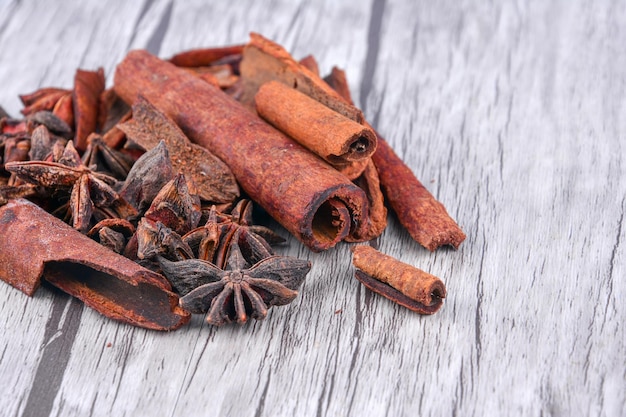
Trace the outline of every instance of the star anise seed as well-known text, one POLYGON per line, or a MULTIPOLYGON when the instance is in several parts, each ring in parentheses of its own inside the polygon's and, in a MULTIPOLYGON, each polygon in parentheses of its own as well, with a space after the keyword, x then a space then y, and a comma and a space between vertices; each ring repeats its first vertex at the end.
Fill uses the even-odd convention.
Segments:
POLYGON ((248 268, 247 263, 242 254, 237 243, 238 235, 231 245, 226 270, 222 269, 207 261, 192 259, 176 262, 171 262, 163 258, 158 258, 163 272, 177 291, 181 293, 180 306, 193 313, 208 313, 206 319, 208 323, 217 326, 232 322, 245 323, 249 317, 260 320, 265 318, 268 308, 275 305, 285 305, 292 301, 298 294, 297 290, 301 285, 312 264, 308 261, 290 257, 272 256, 261 261, 248 268))

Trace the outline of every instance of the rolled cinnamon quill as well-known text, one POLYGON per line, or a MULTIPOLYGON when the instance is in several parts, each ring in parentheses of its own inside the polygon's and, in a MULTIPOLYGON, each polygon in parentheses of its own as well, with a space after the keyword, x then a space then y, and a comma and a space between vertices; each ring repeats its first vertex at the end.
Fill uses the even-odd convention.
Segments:
POLYGON ((333 165, 343 165, 353 162, 366 160, 375 152, 377 139, 374 131, 344 116, 304 94, 278 81, 270 81, 261 86, 255 96, 256 109, 259 115, 275 127, 333 165))
POLYGON ((334 169, 303 147, 265 122, 220 90, 183 70, 144 51, 131 51, 116 69, 114 86, 116 93, 128 103, 133 103, 140 94, 159 110, 174 120, 192 141, 207 148, 229 166, 244 191, 276 220, 306 245, 316 251, 328 249, 351 234, 360 235, 367 226, 367 198, 363 191, 334 169))
POLYGON ((446 288, 442 281, 437 277, 382 253, 369 246, 360 245, 352 248, 353 256, 353 265, 358 269, 354 276, 368 288, 403 306, 421 314, 432 314, 439 310, 446 295, 446 288))
POLYGON ((377 150, 372 158, 380 176, 380 182, 385 194, 386 200, 396 214, 400 222, 406 229, 412 238, 428 250, 433 251, 444 245, 450 245, 457 249, 467 236, 449 215, 444 205, 438 201, 422 184, 408 167, 393 150, 387 142, 379 138, 377 150))
POLYGON ((17 198, 0 207, 0 279, 31 296, 40 285, 42 279, 83 301, 88 306, 108 317, 128 324, 155 330, 173 330, 188 322, 191 315, 178 306, 178 298, 165 278, 110 250, 77 231, 29 201, 17 198))

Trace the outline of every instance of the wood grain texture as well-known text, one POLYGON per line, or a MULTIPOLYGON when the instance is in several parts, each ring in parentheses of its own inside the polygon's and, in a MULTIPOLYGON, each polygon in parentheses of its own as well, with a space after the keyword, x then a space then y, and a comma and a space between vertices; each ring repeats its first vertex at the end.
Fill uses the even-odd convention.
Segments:
POLYGON ((207 2, 198 0, 81 2, 0 0, 0 104, 13 116, 21 109, 17 95, 45 86, 71 87, 76 67, 93 70, 102 65, 110 85, 114 68, 130 48, 145 48, 165 58, 187 48, 243 43, 254 30, 284 45, 297 59, 313 52, 325 74, 334 64, 346 69, 355 102, 469 236, 458 251, 440 250, 431 254, 412 241, 394 220, 377 242, 380 250, 442 278, 449 292, 443 308, 433 316, 421 317, 363 289, 353 277, 348 244, 316 255, 291 238, 279 252, 313 261, 313 267, 299 297, 289 306, 271 309, 266 321, 216 329, 205 326, 200 316, 182 330, 161 334, 117 324, 46 287, 30 299, 7 285, 0 286, 0 409, 7 415, 120 416, 229 415, 248 416, 376 416, 441 415, 626 416, 626 260, 624 216, 626 209, 626 6, 623 2, 595 1, 518 2, 373 0, 368 2, 330 1, 207 2))

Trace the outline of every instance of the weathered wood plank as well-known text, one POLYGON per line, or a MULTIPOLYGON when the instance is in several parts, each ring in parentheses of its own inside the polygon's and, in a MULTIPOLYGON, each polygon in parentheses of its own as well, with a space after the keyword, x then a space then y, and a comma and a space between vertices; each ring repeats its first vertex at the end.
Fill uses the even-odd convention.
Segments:
POLYGON ((249 31, 257 31, 285 45, 298 58, 313 52, 325 73, 335 64, 346 69, 355 99, 372 122, 469 234, 459 251, 441 250, 432 255, 415 244, 394 220, 377 242, 381 250, 443 278, 450 294, 442 310, 432 317, 420 317, 368 292, 353 279, 348 245, 315 255, 291 238, 281 252, 313 261, 313 269, 298 298, 291 305, 271 310, 267 320, 238 327, 208 328, 199 316, 187 328, 164 335, 114 323, 44 287, 31 300, 7 286, 0 286, 0 320, 1 326, 0 387, 16 393, 0 397, 0 407, 10 415, 198 415, 557 415, 617 416, 626 414, 626 346, 624 297, 626 268, 624 213, 626 209, 626 79, 622 71, 626 66, 626 8, 622 3, 558 1, 531 5, 508 1, 492 4, 476 1, 437 3, 400 0, 374 0, 370 2, 214 2, 191 1, 44 3, 29 1, 0 3, 0 104, 16 116, 21 109, 17 95, 46 85, 71 86, 75 69, 104 67, 110 81, 115 64, 132 48, 147 48, 165 58, 187 48, 246 42, 249 31))

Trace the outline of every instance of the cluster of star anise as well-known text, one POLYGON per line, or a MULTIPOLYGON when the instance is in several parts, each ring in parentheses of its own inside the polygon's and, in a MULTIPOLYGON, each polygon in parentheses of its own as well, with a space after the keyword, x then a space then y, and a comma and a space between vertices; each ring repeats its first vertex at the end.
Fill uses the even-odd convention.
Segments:
MULTIPOLYGON (((50 110, 30 111, 27 106, 24 120, 12 119, 0 111, 0 206, 13 198, 26 197, 108 248, 166 276, 180 296, 180 305, 194 313, 206 313, 209 324, 219 325, 230 322, 245 322, 249 318, 264 319, 270 306, 287 304, 292 301, 310 268, 310 262, 294 258, 274 255, 271 245, 283 242, 282 238, 266 227, 252 224, 252 203, 227 191, 208 194, 233 196, 227 201, 210 202, 200 198, 193 179, 173 167, 168 146, 163 140, 146 152, 134 148, 128 139, 126 148, 116 149, 109 146, 100 134, 91 133, 86 140, 86 149, 82 152, 75 147, 75 130, 50 110)), ((225 188, 232 188, 233 184, 225 184, 225 188)))

